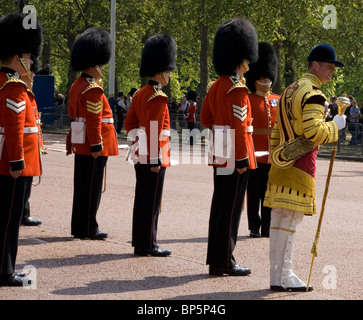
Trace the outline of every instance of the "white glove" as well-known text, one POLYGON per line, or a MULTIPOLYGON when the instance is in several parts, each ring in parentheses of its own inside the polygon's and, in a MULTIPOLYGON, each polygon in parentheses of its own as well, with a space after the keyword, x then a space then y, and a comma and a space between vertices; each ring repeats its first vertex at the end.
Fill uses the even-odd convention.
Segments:
POLYGON ((338 130, 340 130, 344 128, 346 124, 346 116, 344 115, 336 115, 333 119, 333 121, 337 124, 338 130))

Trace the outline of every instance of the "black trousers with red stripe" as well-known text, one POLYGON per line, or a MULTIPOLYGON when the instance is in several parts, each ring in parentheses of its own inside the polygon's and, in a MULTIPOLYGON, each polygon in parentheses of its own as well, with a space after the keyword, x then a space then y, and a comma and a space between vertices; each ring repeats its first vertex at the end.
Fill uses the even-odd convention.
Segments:
POLYGON ((20 223, 23 213, 26 198, 25 195, 27 189, 31 188, 32 177, 20 177, 16 179, 9 176, 0 175, 0 278, 6 278, 15 271, 15 265, 18 248, 18 239, 20 223))
POLYGON ((247 184, 248 176, 247 172, 240 174, 235 170, 230 174, 218 174, 220 169, 214 168, 213 178, 214 182, 214 190, 210 213, 208 241, 207 258, 207 264, 219 268, 228 268, 234 266, 236 263, 233 253, 237 241, 238 231, 243 203, 247 184))
POLYGON ((108 157, 106 156, 100 156, 96 158, 90 155, 83 155, 75 154, 74 175, 74 185, 73 202, 71 226, 71 234, 77 237, 84 237, 96 234, 99 230, 96 215, 100 204, 103 186, 104 172, 108 157))
POLYGON ((150 249, 158 245, 156 240, 158 221, 160 210, 163 188, 164 180, 166 168, 162 166, 158 174, 151 171, 151 166, 147 164, 141 164, 139 163, 135 165, 136 180, 135 195, 133 213, 132 238, 132 246, 139 249, 150 249))

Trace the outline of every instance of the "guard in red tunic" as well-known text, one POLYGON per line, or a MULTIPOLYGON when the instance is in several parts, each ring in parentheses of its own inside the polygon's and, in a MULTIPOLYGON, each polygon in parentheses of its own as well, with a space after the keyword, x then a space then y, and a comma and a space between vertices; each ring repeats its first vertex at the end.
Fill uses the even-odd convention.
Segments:
POLYGON ((118 155, 118 148, 116 134, 113 122, 113 114, 101 84, 103 66, 108 63, 111 55, 111 40, 109 35, 105 30, 92 28, 85 30, 76 40, 71 51, 71 65, 74 70, 82 72, 80 76, 73 84, 69 93, 69 114, 73 121, 71 131, 72 150, 67 151, 75 153, 74 181, 74 190, 71 229, 72 234, 75 238, 99 240, 107 238, 108 234, 99 230, 96 216, 101 199, 105 169, 108 157, 118 155))
POLYGON ((269 232, 271 216, 271 208, 263 206, 264 197, 267 188, 268 174, 271 166, 270 151, 270 142, 272 129, 274 125, 276 117, 276 108, 279 96, 270 91, 276 79, 277 71, 277 58, 273 47, 269 43, 263 42, 259 42, 259 59, 255 64, 251 65, 250 69, 246 74, 246 84, 250 91, 249 98, 251 104, 253 123, 253 139, 255 150, 257 155, 257 168, 254 170, 249 170, 249 175, 247 191, 247 207, 248 225, 251 237, 269 237, 269 232), (261 217, 259 213, 261 207, 261 217))
POLYGON ((42 28, 38 19, 35 29, 27 29, 23 27, 23 20, 26 15, 21 13, 10 13, 0 19, 0 58, 1 62, 0 77, 0 286, 21 286, 32 282, 22 273, 14 273, 17 253, 19 228, 25 204, 25 190, 31 186, 33 176, 40 176, 42 172, 39 148, 38 129, 32 106, 27 93, 27 84, 20 79, 24 76, 31 76, 30 67, 32 63, 31 55, 39 56, 41 50, 42 34, 42 28))
POLYGON ((156 239, 159 213, 161 208, 161 201, 166 168, 170 166, 169 140, 170 130, 170 123, 168 105, 168 96, 160 89, 169 83, 170 71, 176 69, 175 57, 176 53, 176 45, 172 36, 168 34, 156 34, 148 39, 145 44, 142 55, 140 73, 141 77, 149 77, 149 83, 134 94, 131 107, 126 115, 124 126, 126 130, 135 135, 135 139, 131 148, 132 157, 135 164, 136 182, 133 214, 132 243, 135 255, 165 257, 172 253, 168 250, 163 250, 158 247, 156 239))
MULTIPOLYGON (((35 96, 33 92, 33 82, 35 74, 39 69, 39 58, 33 56, 31 57, 32 63, 30 68, 31 72, 30 77, 28 74, 21 79, 27 84, 27 91, 29 99, 33 109, 34 116, 36 120, 36 124, 38 129, 37 133, 39 142, 39 151, 43 156, 45 153, 42 137, 41 126, 41 122, 36 101, 35 96)), ((31 189, 33 184, 33 181, 28 187, 26 191, 25 198, 25 204, 22 218, 21 225, 26 226, 37 226, 42 224, 41 220, 30 217, 30 203, 29 201, 31 193, 31 189)), ((40 183, 40 176, 39 181, 40 183)))
POLYGON ((220 275, 227 274, 233 276, 244 276, 251 272, 249 268, 238 266, 233 256, 233 251, 237 241, 238 230, 244 197, 247 185, 247 169, 254 169, 256 165, 252 138, 251 115, 251 109, 248 97, 248 90, 243 81, 243 74, 249 70, 249 63, 254 63, 258 57, 258 46, 257 35, 254 27, 249 21, 242 19, 228 19, 218 29, 215 36, 213 54, 213 64, 220 77, 212 84, 203 102, 200 118, 203 125, 213 130, 212 149, 212 164, 214 168, 214 190, 210 214, 207 259, 210 275, 220 275))
POLYGON ((197 105, 196 100, 197 96, 195 91, 189 91, 187 95, 187 99, 189 103, 189 104, 185 118, 189 132, 189 141, 191 146, 195 143, 194 138, 193 132, 192 132, 195 127, 195 121, 196 121, 195 117, 197 109, 197 105))

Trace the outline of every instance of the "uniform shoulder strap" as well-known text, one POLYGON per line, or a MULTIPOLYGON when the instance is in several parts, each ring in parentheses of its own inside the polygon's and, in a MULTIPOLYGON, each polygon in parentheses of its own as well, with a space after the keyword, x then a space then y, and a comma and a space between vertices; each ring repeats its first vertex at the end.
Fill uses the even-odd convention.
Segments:
POLYGON ((2 90, 7 84, 14 83, 20 83, 26 86, 24 87, 27 87, 27 84, 23 81, 14 75, 10 73, 7 73, 6 75, 8 80, 1 86, 0 90, 2 90))
POLYGON ((82 93, 83 94, 92 89, 97 88, 101 89, 103 92, 103 87, 94 79, 86 78, 89 85, 86 88, 82 93))
POLYGON ((148 100, 147 102, 148 102, 155 98, 159 96, 168 98, 168 96, 156 85, 153 86, 155 92, 154 92, 148 100))
POLYGON ((244 83, 244 78, 239 78, 235 76, 232 76, 229 78, 232 83, 232 85, 228 92, 228 94, 233 90, 237 88, 247 88, 245 84, 244 83))

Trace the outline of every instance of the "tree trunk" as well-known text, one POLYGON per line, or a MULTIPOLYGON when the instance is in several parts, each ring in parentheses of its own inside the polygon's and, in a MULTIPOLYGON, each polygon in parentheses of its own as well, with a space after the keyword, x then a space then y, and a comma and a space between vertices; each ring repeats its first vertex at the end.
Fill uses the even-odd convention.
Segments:
MULTIPOLYGON (((71 51, 73 46, 73 44, 76 39, 76 35, 72 31, 72 25, 73 12, 72 8, 70 8, 67 14, 68 22, 68 29, 66 37, 67 41, 67 46, 69 50, 70 55, 71 55, 71 51)), ((68 80, 67 85, 66 100, 68 105, 68 96, 70 88, 74 81, 76 80, 77 76, 77 72, 76 72, 72 69, 71 65, 69 65, 68 72, 68 80)))
POLYGON ((202 0, 201 5, 201 9, 202 15, 201 20, 199 24, 199 30, 201 43, 200 60, 200 100, 202 103, 206 94, 207 88, 209 80, 208 56, 209 47, 208 34, 208 28, 206 18, 206 1, 202 0))
POLYGON ((51 39, 48 37, 46 37, 43 42, 43 46, 41 58, 42 58, 41 64, 40 68, 44 68, 45 66, 49 66, 49 70, 51 71, 51 58, 50 60, 51 52, 51 39))
MULTIPOLYGON (((144 35, 141 40, 143 45, 145 45, 146 42, 150 36, 150 30, 146 30, 145 34, 144 35)), ((142 77, 141 80, 141 88, 147 84, 149 80, 149 77, 142 77)), ((143 49, 142 48, 141 55, 142 56, 143 49)))
POLYGON ((282 93, 281 82, 281 59, 282 41, 280 40, 273 42, 273 46, 275 50, 277 57, 277 62, 278 60, 277 67, 277 71, 276 80, 274 85, 272 89, 272 92, 279 95, 282 93))
POLYGON ((296 59, 296 43, 286 40, 284 43, 286 46, 287 51, 285 57, 285 68, 284 72, 285 84, 286 87, 295 82, 297 78, 296 73, 295 65, 296 59))

